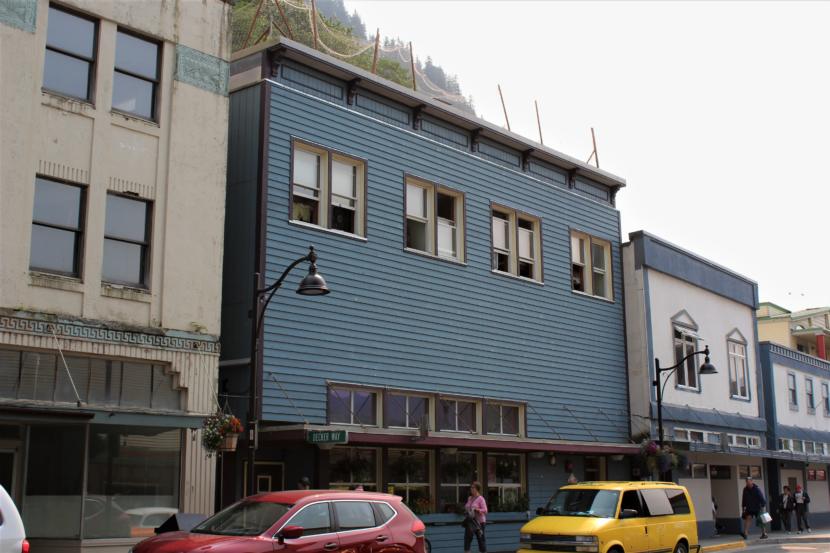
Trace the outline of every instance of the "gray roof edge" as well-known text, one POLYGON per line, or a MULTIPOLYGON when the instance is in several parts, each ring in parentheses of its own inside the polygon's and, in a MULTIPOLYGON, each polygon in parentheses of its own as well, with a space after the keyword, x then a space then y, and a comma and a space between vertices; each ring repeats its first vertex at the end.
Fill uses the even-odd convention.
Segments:
POLYGON ((485 130, 492 135, 523 144, 529 150, 543 154, 548 158, 542 160, 551 162, 565 170, 576 170, 578 175, 593 179, 602 184, 615 188, 626 187, 625 179, 544 145, 463 111, 453 106, 436 100, 429 96, 407 88, 371 73, 363 69, 281 36, 277 41, 235 52, 230 61, 236 61, 258 52, 282 50, 288 51, 301 58, 306 57, 325 64, 360 79, 386 89, 396 94, 405 96, 438 112, 444 112, 455 118, 466 120, 473 126, 485 130))
POLYGON ((753 286, 757 293, 758 283, 754 280, 702 256, 653 234, 643 230, 629 232, 629 241, 633 242, 642 236, 650 239, 674 250, 681 254, 701 262, 719 271, 739 279, 753 286))

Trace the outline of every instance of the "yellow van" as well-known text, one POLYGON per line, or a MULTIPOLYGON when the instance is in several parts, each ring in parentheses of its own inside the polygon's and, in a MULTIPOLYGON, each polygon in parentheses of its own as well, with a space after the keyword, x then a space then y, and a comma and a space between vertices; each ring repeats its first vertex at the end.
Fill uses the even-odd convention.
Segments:
POLYGON ((698 553, 700 548, 694 507, 685 487, 669 482, 639 482, 584 482, 562 487, 550 500, 547 505, 537 511, 538 516, 523 526, 520 532, 520 553, 535 551, 550 551, 568 553, 698 553))

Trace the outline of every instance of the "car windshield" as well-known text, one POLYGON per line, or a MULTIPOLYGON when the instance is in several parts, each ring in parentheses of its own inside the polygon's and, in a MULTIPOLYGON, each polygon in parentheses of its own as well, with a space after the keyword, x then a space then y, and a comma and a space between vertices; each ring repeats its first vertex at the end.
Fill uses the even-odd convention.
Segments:
POLYGON ((292 505, 269 502, 255 502, 248 501, 235 504, 211 517, 195 527, 190 531, 196 533, 241 536, 253 536, 260 535, 273 525, 284 515, 289 511, 292 505))
POLYGON ((607 518, 614 518, 619 495, 619 491, 588 489, 561 489, 554 496, 543 510, 543 515, 560 516, 577 516, 607 518))

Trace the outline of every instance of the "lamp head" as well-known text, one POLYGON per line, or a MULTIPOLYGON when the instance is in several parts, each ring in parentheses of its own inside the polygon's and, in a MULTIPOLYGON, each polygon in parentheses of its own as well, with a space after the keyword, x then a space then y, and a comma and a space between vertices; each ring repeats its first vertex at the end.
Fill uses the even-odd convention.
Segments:
POLYGON ((304 277, 296 291, 297 294, 308 296, 314 296, 325 295, 330 292, 324 279, 321 275, 317 273, 317 268, 315 263, 311 263, 308 274, 304 277))
POLYGON ((717 369, 710 361, 708 344, 705 348, 704 353, 705 357, 704 362, 699 369, 699 375, 706 375, 717 374, 717 369))

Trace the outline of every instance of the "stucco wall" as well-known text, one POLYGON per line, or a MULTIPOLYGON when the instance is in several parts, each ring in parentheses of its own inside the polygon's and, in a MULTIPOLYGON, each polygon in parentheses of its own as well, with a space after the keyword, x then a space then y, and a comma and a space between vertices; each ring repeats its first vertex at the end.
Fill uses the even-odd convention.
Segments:
MULTIPOLYGON (((715 408, 722 411, 750 417, 759 417, 757 366, 755 348, 755 328, 752 308, 696 287, 678 279, 650 269, 648 275, 654 356, 666 367, 674 364, 672 318, 685 310, 698 326, 699 344, 701 349, 707 344, 711 350, 711 362, 718 368, 718 374, 701 376, 700 381, 701 393, 674 388, 675 377, 670 374, 664 397, 664 403, 708 409, 715 408), (729 379, 727 345, 727 338, 736 328, 747 342, 747 364, 749 371, 749 401, 731 399, 729 395, 729 379)), ((697 364, 703 363, 703 359, 699 357, 697 364)))
MULTIPOLYGON (((830 418, 825 416, 821 403, 821 383, 830 382, 830 375, 824 378, 777 363, 773 363, 773 373, 777 422, 781 425, 794 426, 819 430, 825 432, 830 428, 830 418), (789 403, 787 375, 791 372, 796 376, 798 407, 794 410, 790 408, 789 403), (805 378, 811 378, 813 382, 815 401, 815 412, 807 413, 805 378)), ((784 438, 791 437, 782 434, 778 437, 784 438)))
POLYGON ((99 19, 97 57, 94 81, 94 104, 68 99, 41 91, 49 1, 20 2, 35 9, 34 33, 0 22, 0 70, 4 76, 0 85, 0 145, 0 253, 0 306, 71 315, 90 319, 115 321, 135 325, 219 333, 228 97, 221 90, 213 91, 179 80, 187 65, 176 43, 206 55, 220 70, 230 54, 227 39, 230 6, 219 0, 200 2, 178 1, 153 3, 73 1, 63 2, 99 19), (87 185, 86 213, 80 278, 46 277, 29 272, 31 224, 36 174, 87 185), (153 202, 149 290, 126 290, 101 284, 101 268, 107 191, 130 192, 153 202), (119 24, 165 42, 162 49, 158 123, 111 112, 111 105, 116 33, 119 24))
POLYGON ((795 348, 795 340, 790 333, 790 321, 788 317, 784 319, 758 319, 758 331, 759 341, 770 341, 782 345, 786 347, 795 348))
POLYGON ((652 387, 649 368, 648 333, 644 286, 644 271, 635 269, 634 248, 630 243, 622 247, 625 302, 626 332, 631 422, 631 434, 637 436, 645 432, 650 432, 649 406, 652 387))

